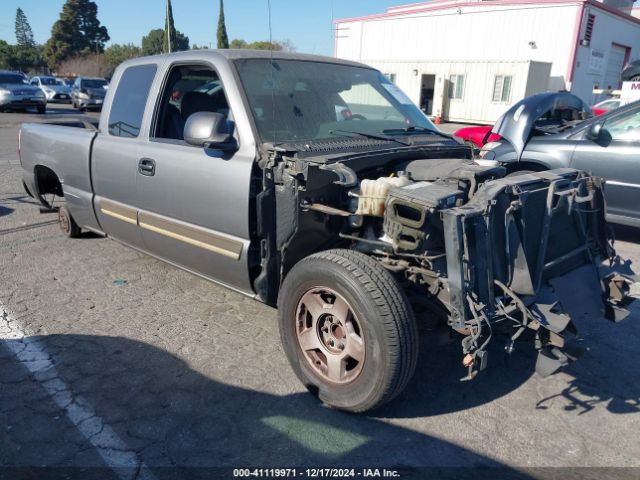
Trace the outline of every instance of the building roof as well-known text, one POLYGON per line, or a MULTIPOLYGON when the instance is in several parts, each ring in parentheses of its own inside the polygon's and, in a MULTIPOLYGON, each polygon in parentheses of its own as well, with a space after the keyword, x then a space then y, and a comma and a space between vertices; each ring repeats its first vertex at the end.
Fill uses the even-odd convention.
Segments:
POLYGON ((478 9, 483 8, 508 7, 522 5, 548 5, 552 4, 559 5, 589 5, 630 21, 634 23, 640 24, 640 19, 633 16, 629 13, 596 0, 433 0, 429 2, 414 3, 386 8, 387 12, 356 17, 335 20, 335 24, 354 22, 383 20, 397 17, 401 17, 447 9, 463 8, 478 9))

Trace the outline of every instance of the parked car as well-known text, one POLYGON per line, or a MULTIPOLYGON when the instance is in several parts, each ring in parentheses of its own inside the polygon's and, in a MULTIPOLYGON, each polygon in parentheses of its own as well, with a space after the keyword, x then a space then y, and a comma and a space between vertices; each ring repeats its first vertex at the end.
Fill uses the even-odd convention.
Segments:
POLYGON ((601 115, 609 111, 617 108, 621 106, 621 99, 611 98, 600 102, 592 107, 592 110, 595 116, 601 115))
POLYGON ((575 168, 586 171, 604 179, 607 202, 607 217, 611 222, 640 227, 640 161, 640 101, 631 103, 584 122, 551 132, 539 127, 540 111, 544 117, 552 112, 559 101, 558 94, 541 94, 524 100, 515 105, 497 121, 492 131, 502 136, 507 132, 515 141, 502 141, 486 144, 480 154, 485 159, 494 160, 507 167, 511 173, 538 172, 546 169, 575 168))
POLYGON ((94 109, 98 110, 102 108, 107 90, 108 83, 105 78, 93 77, 77 77, 74 82, 71 92, 71 99, 73 107, 80 110, 94 109))
POLYGON ((56 78, 49 76, 36 76, 31 79, 30 84, 41 89, 47 98, 47 103, 71 103, 71 88, 67 86, 56 78))
POLYGON ((496 141, 500 139, 498 135, 491 133, 492 126, 473 126, 469 127, 464 127, 457 130, 453 135, 474 146, 480 148, 486 143, 496 141), (488 138, 485 140, 486 135, 489 134, 488 138))
POLYGON ((621 74, 621 82, 630 81, 640 81, 640 60, 636 60, 627 64, 624 68, 621 74))
MULTIPOLYGON (((580 98, 564 91, 561 96, 563 104, 554 109, 552 116, 542 117, 538 122, 544 122, 546 132, 550 131, 555 128, 564 129, 568 122, 582 121, 591 116, 589 108, 584 104, 580 98)), ((474 126, 461 128, 454 133, 455 136, 479 148, 483 147, 487 143, 501 141, 501 136, 491 131, 493 127, 489 126, 474 126)))
POLYGON ((22 75, 10 71, 0 70, 0 111, 11 110, 23 110, 30 107, 35 107, 39 113, 45 113, 47 100, 45 95, 39 88, 29 85, 22 75))
POLYGON ((22 124, 19 147, 26 191, 50 208, 52 195, 65 197, 58 214, 62 231, 73 238, 84 229, 106 236, 278 308, 280 334, 286 355, 303 384, 332 407, 359 412, 374 408, 397 396, 413 375, 419 349, 414 305, 460 338, 465 379, 471 379, 487 365, 486 347, 491 338, 503 333, 509 350, 527 328, 539 351, 536 370, 546 376, 567 363, 562 332, 572 331, 571 315, 623 319, 629 279, 617 274, 603 213, 604 205, 599 179, 570 168, 525 177, 503 178, 505 168, 473 163, 467 146, 440 132, 401 90, 377 70, 358 63, 332 58, 288 53, 241 50, 200 50, 129 60, 117 67, 97 128, 86 122, 83 129, 57 124, 22 124), (178 83, 183 91, 178 107, 172 97, 178 83), (588 202, 590 208, 570 208, 588 202))

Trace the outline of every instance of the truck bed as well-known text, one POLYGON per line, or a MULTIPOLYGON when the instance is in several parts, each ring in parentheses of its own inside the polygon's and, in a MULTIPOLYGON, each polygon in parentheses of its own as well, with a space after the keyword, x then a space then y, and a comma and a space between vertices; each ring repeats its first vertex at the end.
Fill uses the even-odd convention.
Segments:
POLYGON ((23 180, 28 192, 43 203, 43 196, 47 194, 46 187, 36 181, 36 169, 49 169, 58 175, 65 199, 76 212, 85 212, 87 218, 77 218, 78 223, 100 229, 92 213, 92 190, 90 170, 91 148, 97 133, 96 127, 90 128, 91 122, 73 120, 53 123, 28 123, 22 125, 19 144, 20 159, 24 170, 23 180))

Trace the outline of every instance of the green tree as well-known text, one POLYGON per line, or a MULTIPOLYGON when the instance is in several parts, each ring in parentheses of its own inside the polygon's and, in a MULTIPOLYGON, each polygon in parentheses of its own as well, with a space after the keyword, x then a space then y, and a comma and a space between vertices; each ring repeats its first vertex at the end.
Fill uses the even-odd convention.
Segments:
POLYGON ((53 69, 62 61, 78 54, 84 54, 92 52, 99 53, 104 52, 104 45, 110 39, 106 27, 101 25, 97 17, 97 5, 91 0, 67 0, 63 7, 59 20, 53 25, 51 37, 45 45, 44 53, 48 64, 53 69))
MULTIPOLYGON (((168 52, 167 51, 166 30, 159 28, 150 31, 147 35, 142 38, 142 51, 143 55, 154 55, 168 52)), ((181 33, 182 32, 176 30, 176 37, 175 48, 171 51, 178 51, 189 50, 189 38, 181 33)))
POLYGON ((270 41, 257 41, 249 43, 242 39, 233 39, 230 44, 230 48, 237 49, 248 49, 263 50, 286 51, 295 51, 295 48, 293 44, 290 40, 276 41, 268 42, 270 41))
POLYGON ((224 9, 223 0, 220 0, 220 9, 217 30, 217 49, 229 49, 229 42, 225 22, 224 9))
POLYGON ((249 48, 248 44, 245 40, 241 39, 233 39, 230 44, 230 48, 233 49, 245 49, 249 48))
POLYGON ((12 69, 13 65, 14 53, 13 46, 8 44, 5 40, 0 40, 0 69, 12 69))
POLYGON ((18 8, 16 12, 15 25, 16 46, 12 45, 8 46, 8 58, 12 68, 27 71, 35 69, 41 65, 40 54, 34 39, 32 30, 22 9, 18 8))
POLYGON ((15 34, 18 47, 29 48, 35 48, 36 46, 34 39, 32 30, 26 16, 21 8, 17 8, 16 14, 15 25, 15 34))
POLYGON ((142 48, 130 43, 128 44, 113 44, 106 48, 104 54, 113 71, 122 62, 132 58, 142 56, 142 48))

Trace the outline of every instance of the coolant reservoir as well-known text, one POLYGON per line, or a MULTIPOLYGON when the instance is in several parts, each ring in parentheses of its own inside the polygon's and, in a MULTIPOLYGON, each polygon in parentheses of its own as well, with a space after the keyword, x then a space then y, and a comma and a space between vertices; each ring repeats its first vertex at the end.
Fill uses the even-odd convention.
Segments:
POLYGON ((397 177, 381 177, 375 180, 370 180, 366 179, 361 181, 356 215, 365 215, 382 217, 384 214, 386 198, 391 187, 402 187, 412 183, 407 174, 402 173, 397 177))

